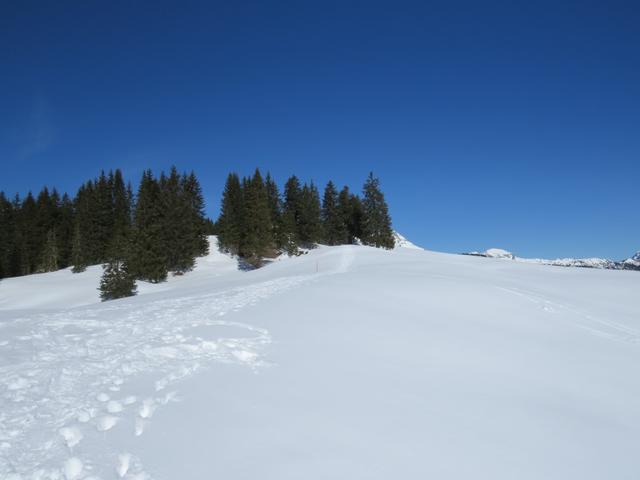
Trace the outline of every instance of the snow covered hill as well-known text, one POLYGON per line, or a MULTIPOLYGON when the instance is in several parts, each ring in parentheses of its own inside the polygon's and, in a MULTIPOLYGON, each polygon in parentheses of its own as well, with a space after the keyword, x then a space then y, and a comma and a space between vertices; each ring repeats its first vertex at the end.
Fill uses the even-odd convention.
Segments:
POLYGON ((635 272, 586 269, 568 269, 403 248, 388 251, 358 246, 325 247, 248 272, 239 271, 234 260, 215 251, 199 261, 195 271, 160 285, 141 284, 138 297, 99 304, 96 290, 99 271, 92 269, 76 276, 63 271, 0 281, 0 479, 304 479, 475 478, 498 479, 634 479, 640 470, 636 441, 640 436, 640 303, 640 276, 635 272))

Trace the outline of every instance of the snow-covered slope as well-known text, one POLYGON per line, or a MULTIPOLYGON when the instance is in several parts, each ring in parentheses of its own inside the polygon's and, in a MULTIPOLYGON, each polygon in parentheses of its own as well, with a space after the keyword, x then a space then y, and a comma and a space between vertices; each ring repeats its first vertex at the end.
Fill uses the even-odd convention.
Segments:
POLYGON ((640 305, 637 300, 640 278, 635 272, 581 269, 566 269, 401 248, 391 251, 356 246, 326 247, 249 272, 238 271, 233 260, 214 251, 192 273, 157 286, 142 286, 138 297, 98 304, 95 271, 69 278, 62 272, 0 281, 0 479, 206 479, 387 479, 391 478, 502 479, 634 479, 640 469, 636 443, 640 435, 640 305), (81 307, 66 308, 54 291, 81 307))
POLYGON ((395 248, 403 248, 418 249, 422 249, 422 248, 416 245, 407 239, 395 230, 393 233, 395 244, 395 248))

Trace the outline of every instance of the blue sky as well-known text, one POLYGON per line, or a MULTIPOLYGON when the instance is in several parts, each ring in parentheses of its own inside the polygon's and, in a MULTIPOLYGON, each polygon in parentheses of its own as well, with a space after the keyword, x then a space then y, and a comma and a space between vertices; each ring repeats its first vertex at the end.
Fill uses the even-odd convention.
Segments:
POLYGON ((216 217, 223 182, 230 169, 248 175, 256 166, 272 172, 281 183, 292 173, 323 186, 329 178, 358 190, 370 169, 381 178, 396 229, 415 242, 432 249, 453 252, 503 247, 523 256, 599 256, 624 258, 640 248, 640 28, 639 2, 331 2, 26 2, 6 2, 0 17, 0 189, 10 194, 49 185, 71 192, 102 169, 121 167, 128 178, 137 181, 143 168, 166 169, 172 164, 198 173, 205 191, 209 213, 216 217))

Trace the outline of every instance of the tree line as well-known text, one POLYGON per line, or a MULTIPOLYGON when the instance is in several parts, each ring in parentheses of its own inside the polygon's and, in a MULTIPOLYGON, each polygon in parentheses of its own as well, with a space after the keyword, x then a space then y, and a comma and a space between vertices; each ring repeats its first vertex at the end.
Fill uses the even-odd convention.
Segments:
POLYGON ((224 189, 221 205, 221 213, 216 225, 220 250, 237 255, 253 266, 260 266, 266 258, 273 257, 280 252, 295 254, 302 248, 308 248, 318 243, 333 245, 360 243, 383 248, 394 248, 394 239, 388 207, 380 187, 379 179, 370 174, 363 187, 363 197, 353 194, 347 186, 338 191, 332 181, 327 182, 321 201, 318 189, 312 182, 302 184, 296 176, 292 176, 286 181, 282 196, 270 173, 264 179, 257 168, 254 174, 241 180, 236 173, 229 173, 224 189))
POLYGON ((135 195, 130 184, 126 186, 120 170, 111 171, 83 184, 73 199, 67 194, 60 196, 56 189, 43 188, 35 198, 30 191, 23 200, 17 194, 11 201, 0 191, 0 278, 50 271, 70 267, 74 273, 84 271, 88 265, 104 263, 105 269, 101 284, 102 299, 117 298, 135 293, 135 279, 157 282, 165 280, 169 272, 183 273, 193 268, 196 257, 206 254, 208 250, 207 236, 213 225, 205 216, 203 196, 199 182, 194 173, 180 175, 174 166, 167 176, 164 172, 156 179, 150 170, 144 172, 135 195))
POLYGON ((276 183, 268 173, 264 179, 259 170, 241 180, 236 173, 229 174, 222 197, 220 216, 215 224, 206 218, 202 190, 194 173, 180 174, 173 166, 169 173, 155 177, 151 170, 145 170, 135 193, 130 183, 126 185, 121 170, 110 171, 84 183, 73 198, 45 187, 35 197, 30 191, 23 199, 17 194, 11 201, 0 191, 0 278, 47 272, 70 267, 74 273, 83 272, 88 265, 103 264, 104 271, 100 284, 101 298, 105 300, 136 294, 136 279, 156 283, 166 280, 169 273, 182 274, 194 268, 196 258, 208 252, 208 234, 217 233, 220 250, 234 254, 253 266, 261 266, 265 258, 274 257, 280 253, 299 254, 301 248, 310 248, 319 243, 335 245, 360 243, 383 248, 393 248, 394 240, 388 208, 377 178, 370 174, 363 187, 362 197, 351 192, 347 185, 338 191, 332 181, 327 182, 322 198, 313 182, 302 184, 295 175, 286 180, 282 196, 276 183))

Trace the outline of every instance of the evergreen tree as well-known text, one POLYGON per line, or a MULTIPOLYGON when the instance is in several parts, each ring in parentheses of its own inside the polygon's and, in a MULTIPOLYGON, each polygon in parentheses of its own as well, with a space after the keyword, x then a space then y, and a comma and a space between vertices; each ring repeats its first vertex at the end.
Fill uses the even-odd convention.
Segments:
POLYGON ((390 249, 393 248, 395 243, 388 209, 384 196, 379 186, 379 180, 370 173, 363 187, 364 198, 363 203, 363 229, 362 242, 368 245, 390 249))
POLYGON ((15 247, 16 232, 15 215, 12 203, 6 198, 4 192, 0 192, 0 279, 3 278, 13 276, 13 271, 12 258, 15 247))
POLYGON ((273 247, 271 217, 267 192, 265 185, 259 170, 257 168, 252 178, 245 180, 243 189, 245 228, 244 234, 241 239, 240 255, 249 263, 254 266, 261 266, 264 257, 272 254, 273 247))
POLYGON ((18 223, 20 231, 20 246, 18 254, 20 268, 19 275, 25 275, 30 274, 36 271, 40 253, 41 245, 45 242, 40 238, 41 234, 37 224, 38 208, 35 200, 31 192, 28 192, 27 196, 21 204, 18 219, 18 223))
POLYGON ((209 252, 208 230, 210 229, 209 222, 205 215, 205 205, 201 187, 194 172, 191 172, 188 176, 184 173, 182 183, 182 190, 187 205, 189 220, 190 218, 189 239, 192 254, 197 257, 207 255, 209 252))
POLYGON ((57 271, 59 258, 55 229, 52 228, 47 234, 46 241, 42 251, 41 260, 38 270, 40 272, 48 272, 57 271))
POLYGON ((297 226, 298 233, 298 237, 301 243, 306 246, 311 246, 321 240, 322 229, 321 222, 321 205, 318 191, 312 181, 309 185, 305 183, 301 191, 300 198, 300 206, 297 226))
POLYGON ((271 234, 272 238, 272 242, 276 248, 281 249, 285 247, 286 240, 283 236, 282 207, 282 202, 276 182, 271 177, 270 173, 267 173, 265 180, 265 187, 267 196, 267 200, 269 207, 272 230, 271 234))
POLYGON ((284 191, 284 196, 282 220, 282 235, 285 248, 289 254, 297 253, 297 246, 299 242, 298 228, 301 208, 301 189, 299 179, 295 176, 291 176, 285 184, 284 191))
POLYGON ((84 244, 80 224, 76 219, 74 227, 74 231, 73 235, 71 257, 72 273, 80 273, 86 270, 88 262, 84 248, 84 244))
POLYGON ((240 254, 241 238, 244 226, 243 204, 244 206, 243 192, 238 175, 231 172, 228 176, 222 198, 221 213, 218 222, 218 244, 221 251, 236 254, 240 254))
POLYGON ((166 250, 163 240, 164 214, 159 182, 154 179, 151 170, 146 170, 143 175, 138 192, 134 220, 132 253, 128 266, 134 277, 154 283, 165 281, 168 271, 167 265, 166 250))
POLYGON ((110 257, 107 263, 103 267, 103 274, 101 279, 99 288, 102 301, 110 300, 127 297, 135 295, 137 289, 134 275, 130 272, 126 257, 116 252, 125 252, 127 249, 125 236, 115 237, 112 243, 108 248, 110 257))
POLYGON ((55 229, 58 246, 59 260, 59 268, 65 268, 71 265, 72 250, 74 229, 74 214, 73 203, 66 193, 63 196, 59 206, 55 229))
POLYGON ((160 179, 160 185, 163 216, 162 236, 160 240, 163 244, 168 271, 182 273, 192 269, 195 261, 193 253, 192 238, 190 230, 192 221, 186 200, 183 194, 180 175, 174 165, 166 178, 163 172, 160 179))
POLYGON ((113 174, 111 173, 108 179, 103 170, 94 185, 91 214, 93 237, 92 241, 94 248, 92 263, 97 263, 104 262, 107 257, 107 252, 113 238, 114 226, 113 203, 113 174))
POLYGON ((340 211, 338 194, 332 181, 329 181, 326 186, 323 197, 322 214, 323 240, 327 245, 336 245, 348 243, 346 223, 340 211))
POLYGON ((113 239, 121 237, 127 237, 131 226, 131 191, 125 187, 124 180, 120 169, 116 169, 114 173, 110 175, 111 193, 112 197, 111 201, 112 207, 112 229, 110 237, 113 245, 113 239))

